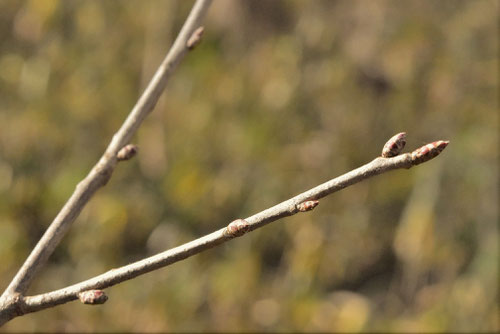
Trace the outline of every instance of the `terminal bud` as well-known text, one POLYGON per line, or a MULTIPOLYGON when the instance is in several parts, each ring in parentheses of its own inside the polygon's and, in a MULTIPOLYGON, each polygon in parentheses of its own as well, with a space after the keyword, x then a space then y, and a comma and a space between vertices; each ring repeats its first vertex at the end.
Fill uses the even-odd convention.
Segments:
POLYGON ((427 161, 432 159, 438 155, 446 148, 450 141, 439 140, 432 143, 427 144, 417 149, 411 153, 411 158, 412 162, 416 165, 427 161))

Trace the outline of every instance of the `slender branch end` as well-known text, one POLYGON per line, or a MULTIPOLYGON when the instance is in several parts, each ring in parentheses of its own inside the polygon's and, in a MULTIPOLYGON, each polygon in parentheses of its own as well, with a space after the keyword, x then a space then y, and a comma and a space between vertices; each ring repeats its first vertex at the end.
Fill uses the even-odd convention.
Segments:
POLYGON ((448 145, 449 141, 440 140, 425 145, 417 149, 411 153, 412 164, 415 165, 428 161, 434 158, 440 154, 448 145))

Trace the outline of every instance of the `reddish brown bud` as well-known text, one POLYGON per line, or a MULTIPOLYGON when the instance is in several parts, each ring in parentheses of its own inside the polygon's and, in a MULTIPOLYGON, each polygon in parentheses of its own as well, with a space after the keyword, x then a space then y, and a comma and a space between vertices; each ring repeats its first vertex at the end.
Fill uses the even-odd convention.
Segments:
POLYGON ((319 204, 319 201, 317 200, 309 200, 296 205, 296 207, 300 212, 304 212, 312 210, 319 204))
POLYGON ((388 140, 384 146, 382 152, 382 157, 386 157, 385 158, 397 156, 399 154, 400 154, 406 143, 406 132, 402 132, 395 135, 388 140))
POLYGON ((103 304, 107 301, 108 298, 104 292, 105 291, 99 290, 87 290, 89 291, 84 291, 79 293, 78 296, 79 300, 83 303, 92 305, 103 304))
POLYGON ((449 143, 449 141, 444 141, 440 140, 432 143, 427 144, 417 149, 411 153, 411 157, 412 161, 415 165, 425 162, 435 157, 441 153, 446 147, 449 143))
POLYGON ((194 49, 200 42, 204 31, 204 27, 202 26, 198 28, 191 34, 191 35, 186 44, 186 47, 190 50, 194 49))
POLYGON ((137 154, 138 150, 138 146, 133 144, 129 144, 119 149, 121 150, 117 153, 117 157, 118 161, 123 161, 128 160, 135 156, 137 154))
POLYGON ((238 237, 243 235, 247 232, 249 231, 250 227, 249 223, 246 220, 242 219, 237 219, 232 222, 228 225, 224 231, 223 235, 230 237, 238 237))

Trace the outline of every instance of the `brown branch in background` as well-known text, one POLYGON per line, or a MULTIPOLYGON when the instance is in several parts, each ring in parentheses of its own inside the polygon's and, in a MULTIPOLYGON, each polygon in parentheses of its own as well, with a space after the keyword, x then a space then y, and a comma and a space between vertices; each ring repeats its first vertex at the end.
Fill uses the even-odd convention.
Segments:
POLYGON ((449 141, 438 141, 426 145, 412 152, 389 158, 379 157, 367 164, 313 188, 272 207, 245 219, 237 219, 225 227, 208 235, 142 260, 110 271, 90 279, 62 289, 34 296, 21 298, 17 302, 20 315, 59 305, 79 298, 79 292, 106 288, 174 263, 206 250, 277 220, 301 212, 309 211, 318 205, 319 199, 368 178, 391 170, 411 167, 434 158, 448 145, 449 141))
POLYGON ((73 222, 98 189, 102 187, 108 182, 119 159, 119 152, 131 139, 147 115, 153 110, 173 71, 188 51, 186 44, 205 15, 212 0, 197 0, 170 50, 142 95, 120 128, 115 134, 105 152, 90 172, 76 187, 74 192, 57 215, 35 247, 0 298, 0 325, 12 318, 9 314, 23 312, 17 308, 21 305, 16 302, 28 289, 36 273, 45 263, 63 237, 67 233, 73 222))

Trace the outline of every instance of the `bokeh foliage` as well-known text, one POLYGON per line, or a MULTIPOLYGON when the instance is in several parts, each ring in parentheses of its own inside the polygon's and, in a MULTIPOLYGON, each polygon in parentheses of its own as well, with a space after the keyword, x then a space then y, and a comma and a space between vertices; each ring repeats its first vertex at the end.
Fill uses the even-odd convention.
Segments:
MULTIPOLYGON (((193 258, 109 289, 106 305, 92 308, 76 302, 15 319, 3 328, 8 331, 263 331, 498 331, 498 2, 493 0, 394 1, 215 1, 209 12, 203 43, 181 63, 154 112, 149 116, 134 139, 141 149, 136 159, 119 165, 108 185, 93 198, 29 291, 33 294, 60 288, 211 232, 240 217, 246 217, 379 156, 384 141, 399 131, 408 131, 410 150, 439 138, 452 142, 439 158, 411 170, 396 171, 369 180, 324 199, 313 212, 288 218, 193 258)), ((192 3, 184 1, 103 1, 7 0, 0 3, 0 283, 4 288, 81 178, 90 170, 148 82, 184 21, 192 3)))

